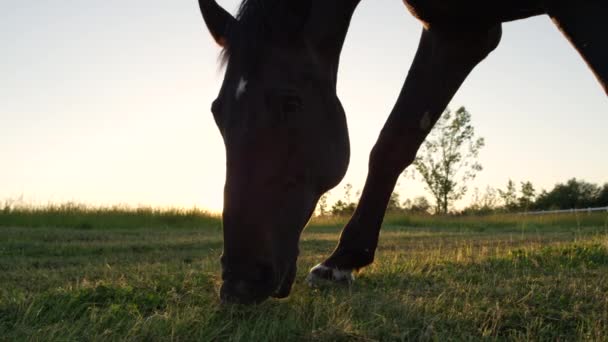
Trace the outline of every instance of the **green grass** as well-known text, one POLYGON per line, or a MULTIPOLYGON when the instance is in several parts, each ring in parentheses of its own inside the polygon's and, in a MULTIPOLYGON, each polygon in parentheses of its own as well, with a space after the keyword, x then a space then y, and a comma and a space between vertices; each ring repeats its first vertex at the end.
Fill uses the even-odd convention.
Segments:
POLYGON ((298 276, 291 296, 284 300, 271 300, 253 307, 221 306, 217 298, 220 281, 219 257, 222 247, 220 218, 196 211, 114 208, 96 209, 73 205, 50 208, 17 208, 0 210, 0 340, 44 340, 67 341, 98 340, 202 340, 266 341, 437 340, 608 340, 608 218, 605 213, 540 217, 505 216, 448 218, 391 216, 387 218, 375 263, 361 272, 352 286, 325 285, 311 290, 303 281, 308 269, 333 250, 344 218, 315 219, 302 237, 298 276))
POLYGON ((120 228, 135 229, 197 227, 220 227, 220 215, 213 215, 199 209, 159 209, 147 207, 133 208, 121 206, 107 207, 92 207, 79 204, 68 203, 64 204, 39 207, 23 205, 14 207, 8 205, 0 209, 0 226, 9 227, 27 227, 31 228, 50 227, 106 230, 120 228))

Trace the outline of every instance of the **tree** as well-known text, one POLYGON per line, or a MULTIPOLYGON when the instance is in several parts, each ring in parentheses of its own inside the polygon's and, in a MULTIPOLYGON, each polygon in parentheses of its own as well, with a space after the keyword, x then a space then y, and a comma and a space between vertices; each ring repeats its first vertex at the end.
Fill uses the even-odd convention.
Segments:
POLYGON ((491 213, 495 211, 497 207, 499 200, 497 190, 487 185, 484 195, 481 195, 478 188, 475 188, 473 198, 471 205, 463 210, 463 214, 482 214, 482 215, 491 213))
POLYGON ((348 204, 352 203, 351 198, 352 184, 348 183, 344 185, 344 199, 347 204, 348 204))
POLYGON ((328 210, 328 206, 327 199, 328 201, 329 192, 327 192, 321 196, 318 202, 318 215, 321 216, 325 216, 329 213, 328 210))
POLYGON ((411 212, 428 214, 430 209, 431 209, 431 205, 430 204, 426 198, 422 196, 417 196, 419 197, 414 198, 413 203, 412 203, 410 208, 409 209, 411 212))
POLYGON ((344 187, 344 200, 339 200, 333 204, 331 211, 333 215, 351 215, 355 211, 357 203, 351 201, 351 197, 352 185, 348 182, 344 187))
POLYGON ((597 197, 595 205, 593 205, 597 207, 608 206, 608 183, 604 184, 600 192, 597 197))
POLYGON ((538 197, 535 203, 535 207, 542 210, 553 209, 562 209, 585 208, 595 206, 601 195, 602 190, 595 184, 577 180, 576 178, 572 178, 565 184, 560 183, 555 185, 554 189, 549 192, 543 191, 538 197))
POLYGON ((417 172, 422 176, 427 188, 432 194, 435 200, 436 213, 447 214, 450 207, 453 202, 462 198, 467 192, 466 183, 475 178, 477 173, 483 169, 477 158, 480 150, 485 144, 484 139, 475 137, 474 129, 471 123, 471 114, 462 106, 454 113, 447 109, 428 136, 413 164, 417 172))
POLYGON ((495 210, 498 205, 499 200, 497 192, 497 190, 492 187, 488 186, 487 186, 484 194, 481 200, 481 205, 482 209, 486 209, 487 211, 491 211, 495 210))
POLYGON ((387 207, 386 212, 397 212, 401 210, 402 210, 402 208, 400 202, 400 197, 399 192, 395 191, 391 194, 387 207))
POLYGON ((514 211, 517 207, 517 191, 514 182, 509 178, 505 191, 498 189, 499 194, 502 199, 504 204, 504 208, 508 211, 514 211))
POLYGON ((534 201, 534 198, 536 194, 536 192, 532 183, 528 181, 529 182, 522 182, 521 185, 521 195, 518 200, 520 208, 527 211, 532 205, 534 201))
POLYGON ((419 196, 412 199, 406 199, 401 205, 401 209, 406 212, 413 213, 426 214, 430 213, 431 205, 424 196, 419 196))

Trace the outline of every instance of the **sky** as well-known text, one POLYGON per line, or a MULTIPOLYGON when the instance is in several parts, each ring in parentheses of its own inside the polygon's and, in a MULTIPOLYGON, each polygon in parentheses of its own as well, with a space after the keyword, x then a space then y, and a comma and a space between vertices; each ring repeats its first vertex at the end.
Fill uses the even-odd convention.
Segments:
MULTIPOLYGON (((0 41, 4 44, 0 56, 0 202, 20 199, 31 204, 61 203, 70 201, 94 205, 117 205, 198 208, 221 212, 225 165, 223 144, 209 109, 219 90, 223 75, 218 60, 219 49, 205 29, 196 1, 124 0, 88 1, 48 0, 7 0, 0 2, 0 41)), ((484 168, 469 188, 504 187, 509 179, 532 182, 539 189, 551 189, 555 183, 574 177, 596 183, 608 182, 608 102, 605 93, 580 57, 546 15, 503 25, 503 38, 500 47, 475 69, 454 98, 449 108, 466 107, 471 113, 476 133, 487 141, 478 158, 484 168)), ((366 175, 368 155, 396 99, 417 47, 421 26, 398 0, 364 0, 357 9, 344 47, 337 91, 347 113, 352 149, 350 168, 342 184, 332 191, 333 198, 340 196, 343 185, 350 182, 355 190, 361 189, 366 175)), ((402 177, 397 188, 403 199, 427 194, 420 180, 402 177)), ((234 13, 240 1, 218 0, 223 7, 234 13)))

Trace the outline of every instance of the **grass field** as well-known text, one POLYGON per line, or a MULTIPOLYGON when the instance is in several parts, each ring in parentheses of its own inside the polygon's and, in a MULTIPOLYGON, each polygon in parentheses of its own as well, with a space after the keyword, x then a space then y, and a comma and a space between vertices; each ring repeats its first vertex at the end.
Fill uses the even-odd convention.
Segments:
POLYGON ((81 341, 85 340, 198 341, 223 340, 245 341, 458 340, 498 339, 521 340, 608 340, 608 217, 607 213, 536 217, 510 216, 449 218, 391 216, 386 221, 376 262, 359 274, 352 286, 326 285, 312 290, 302 282, 308 270, 334 248, 343 219, 333 218, 314 221, 302 237, 298 276, 291 296, 284 300, 270 300, 256 307, 221 306, 217 298, 220 281, 219 257, 222 247, 220 219, 198 211, 173 211, 109 209, 93 209, 76 206, 59 206, 40 209, 0 209, 0 340, 36 340, 81 341))

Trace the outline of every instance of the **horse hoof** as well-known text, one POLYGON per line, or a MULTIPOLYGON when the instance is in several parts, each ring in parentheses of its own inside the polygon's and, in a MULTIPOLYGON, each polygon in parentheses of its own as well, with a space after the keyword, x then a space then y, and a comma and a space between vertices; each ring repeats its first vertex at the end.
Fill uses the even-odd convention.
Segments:
POLYGON ((341 270, 337 268, 331 268, 323 265, 323 264, 319 264, 311 269, 306 279, 307 284, 312 287, 316 287, 318 285, 323 282, 330 282, 351 284, 355 279, 352 270, 341 270))

